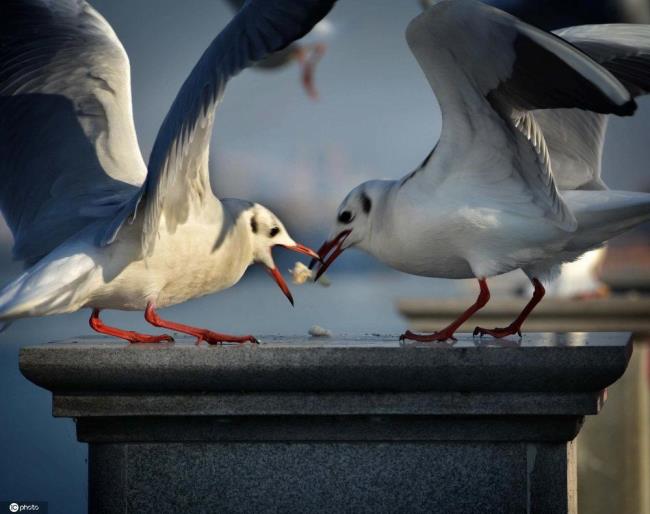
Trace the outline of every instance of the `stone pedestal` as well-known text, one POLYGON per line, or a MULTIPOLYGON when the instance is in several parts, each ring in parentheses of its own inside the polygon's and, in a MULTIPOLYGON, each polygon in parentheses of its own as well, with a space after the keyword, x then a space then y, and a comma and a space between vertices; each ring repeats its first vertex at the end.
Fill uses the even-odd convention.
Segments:
POLYGON ((22 373, 33 382, 53 392, 54 416, 76 417, 78 440, 89 443, 89 511, 96 513, 156 512, 313 512, 576 513, 576 478, 575 439, 585 415, 597 414, 604 401, 604 389, 622 375, 632 352, 628 334, 577 334, 537 334, 524 337, 521 343, 464 337, 454 345, 400 345, 393 338, 371 337, 331 341, 269 338, 261 346, 197 347, 187 341, 169 345, 131 345, 100 339, 24 348, 19 359, 22 373))

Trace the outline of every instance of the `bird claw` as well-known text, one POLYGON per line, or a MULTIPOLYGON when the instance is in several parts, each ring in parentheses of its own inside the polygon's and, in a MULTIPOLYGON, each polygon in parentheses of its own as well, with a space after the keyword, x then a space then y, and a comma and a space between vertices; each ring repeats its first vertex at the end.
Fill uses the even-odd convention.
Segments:
POLYGON ((210 345, 222 345, 225 343, 239 343, 239 345, 249 343, 260 345, 260 343, 258 339, 251 335, 245 336, 231 336, 213 333, 208 331, 205 332, 197 335, 196 345, 200 345, 200 343, 204 341, 210 345))
POLYGON ((399 341, 401 342, 407 339, 419 342, 442 342, 450 340, 453 341, 457 341, 453 334, 448 332, 444 330, 428 335, 415 334, 408 329, 406 332, 400 335, 399 341))
POLYGON ((485 335, 489 335, 493 337, 498 339, 513 335, 517 334, 520 339, 522 337, 522 333, 520 328, 516 328, 511 326, 504 328, 486 329, 478 326, 473 330, 473 335, 476 336, 482 337, 485 335))
POLYGON ((130 337, 126 340, 131 344, 153 344, 169 342, 175 342, 172 336, 165 334, 157 336, 154 336, 133 332, 133 337, 130 337))

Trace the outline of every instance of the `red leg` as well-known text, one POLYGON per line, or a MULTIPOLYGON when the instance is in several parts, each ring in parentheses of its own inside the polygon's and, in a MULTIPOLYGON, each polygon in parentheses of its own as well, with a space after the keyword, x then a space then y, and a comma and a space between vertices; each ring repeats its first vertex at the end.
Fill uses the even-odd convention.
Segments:
POLYGON ((93 309, 89 322, 92 329, 100 333, 124 339, 131 343, 150 343, 173 342, 173 338, 170 336, 165 334, 158 336, 154 336, 131 331, 127 331, 112 327, 106 326, 99 317, 100 311, 99 309, 93 309))
POLYGON ((232 342, 241 343, 250 342, 258 344, 257 339, 251 335, 243 336, 236 336, 214 332, 209 330, 194 327, 165 320, 159 317, 153 305, 148 303, 145 313, 145 319, 154 326, 171 329, 183 333, 191 335, 197 338, 197 344, 204 341, 211 345, 220 344, 224 342, 232 342))
POLYGON ((518 334, 521 338, 521 326, 532 311, 542 299, 545 294, 545 289, 539 280, 535 278, 531 280, 534 286, 534 291, 533 296, 517 318, 508 327, 502 328, 496 328, 492 330, 476 327, 473 334, 482 336, 486 334, 490 335, 496 338, 501 338, 511 335, 518 334))
POLYGON ((453 335, 459 327, 468 319, 479 310, 487 304, 490 298, 490 293, 488 288, 486 278, 479 279, 480 291, 475 303, 471 306, 452 323, 441 331, 428 335, 420 335, 407 331, 400 337, 400 341, 406 339, 422 342, 444 341, 448 339, 456 340, 453 335))
POLYGON ((316 65, 326 51, 326 45, 318 43, 309 48, 301 47, 297 50, 295 55, 302 68, 302 74, 301 78, 303 86, 309 97, 314 100, 318 100, 318 92, 314 84, 314 74, 316 65))

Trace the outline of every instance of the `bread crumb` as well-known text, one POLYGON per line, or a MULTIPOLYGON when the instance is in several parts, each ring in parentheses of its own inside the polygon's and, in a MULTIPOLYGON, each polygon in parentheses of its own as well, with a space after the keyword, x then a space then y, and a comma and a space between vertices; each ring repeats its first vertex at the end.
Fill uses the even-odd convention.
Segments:
POLYGON ((309 330, 309 335, 313 337, 321 337, 328 338, 332 337, 332 332, 320 326, 316 325, 313 325, 309 330))

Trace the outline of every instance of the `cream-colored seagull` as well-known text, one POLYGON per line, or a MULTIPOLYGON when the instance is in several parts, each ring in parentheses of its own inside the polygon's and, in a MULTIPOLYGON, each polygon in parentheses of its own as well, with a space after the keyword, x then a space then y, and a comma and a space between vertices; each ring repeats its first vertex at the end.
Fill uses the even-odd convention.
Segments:
POLYGON ((572 27, 552 34, 533 27, 504 12, 472 0, 440 1, 410 22, 406 38, 438 99, 442 114, 442 133, 436 146, 418 169, 399 180, 372 180, 351 190, 340 206, 330 240, 321 247, 321 275, 345 248, 358 247, 398 270, 416 275, 457 279, 477 278, 481 291, 475 303, 449 326, 429 336, 407 332, 401 337, 419 341, 451 340, 456 330, 490 299, 487 278, 521 268, 534 284, 533 298, 509 327, 490 329, 476 327, 475 334, 490 334, 498 338, 519 333, 524 320, 544 295, 542 281, 556 274, 562 263, 572 261, 610 238, 650 218, 650 194, 609 190, 600 178, 601 155, 607 114, 631 115, 636 107, 633 97, 650 91, 650 26, 621 24, 572 27))
POLYGON ((19 318, 72 312, 85 307, 93 309, 90 324, 94 330, 135 342, 157 342, 171 339, 168 335, 152 336, 105 326, 98 315, 102 309, 143 310, 150 324, 188 334, 208 343, 256 341, 252 336, 234 336, 166 321, 155 310, 230 287, 239 281, 248 266, 257 261, 265 266, 291 301, 290 293, 270 253, 276 245, 313 256, 315 252, 294 242, 279 219, 265 207, 245 200, 217 198, 210 187, 208 167, 209 144, 217 105, 230 78, 246 67, 302 37, 330 10, 335 0, 249 0, 203 54, 182 87, 160 129, 147 167, 139 150, 132 116, 129 61, 124 49, 106 20, 84 0, 2 0, 0 7, 0 208, 15 238, 14 255, 29 265, 25 273, 0 291, 0 321, 7 323, 19 318))

